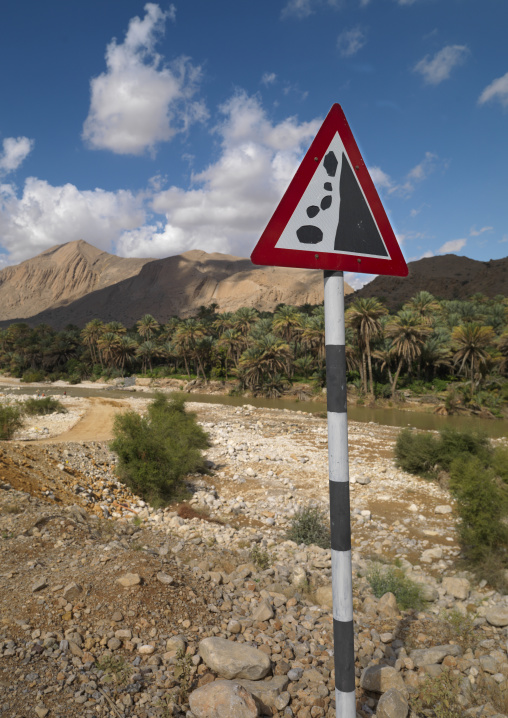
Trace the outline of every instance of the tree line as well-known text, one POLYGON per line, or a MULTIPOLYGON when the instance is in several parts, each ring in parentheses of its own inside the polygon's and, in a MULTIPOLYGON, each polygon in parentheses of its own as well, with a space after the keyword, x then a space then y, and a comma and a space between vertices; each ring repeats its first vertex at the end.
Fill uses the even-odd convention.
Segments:
MULTIPOLYGON (((216 304, 200 308, 196 316, 188 319, 172 318, 163 325, 148 313, 129 328, 116 321, 106 323, 96 317, 82 329, 70 324, 59 332, 45 323, 32 328, 27 323, 14 323, 0 331, 0 369, 26 381, 65 379, 75 383, 85 379, 131 375, 200 377, 205 383, 211 380, 236 380, 239 392, 247 390, 271 397, 281 396, 296 381, 308 383, 318 390, 326 381, 324 306, 280 306, 272 313, 244 307, 234 312, 218 313, 216 304)), ((440 300, 422 290, 392 314, 379 298, 355 298, 346 309, 346 356, 349 382, 353 383, 361 396, 395 398, 401 387, 419 391, 450 388, 449 404, 473 400, 498 411, 508 399, 508 300, 501 295, 491 300, 478 293, 467 300, 440 300)))

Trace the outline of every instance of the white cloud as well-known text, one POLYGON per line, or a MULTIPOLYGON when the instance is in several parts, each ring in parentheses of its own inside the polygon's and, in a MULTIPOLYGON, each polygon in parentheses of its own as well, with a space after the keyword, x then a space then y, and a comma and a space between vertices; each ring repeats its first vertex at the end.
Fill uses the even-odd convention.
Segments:
POLYGON ((261 79, 261 83, 267 86, 274 84, 276 82, 277 76, 274 72, 270 73, 266 72, 267 73, 264 73, 261 79))
POLYGON ((426 84, 436 85, 449 78, 452 70, 456 67, 464 63, 469 51, 468 46, 452 45, 445 47, 434 55, 432 58, 428 55, 426 56, 415 65, 414 70, 422 75, 426 84))
POLYGON ((377 275, 369 274, 361 274, 350 272, 345 272, 344 275, 345 282, 351 286, 355 291, 360 289, 366 284, 373 280, 377 275))
POLYGON ((269 120, 258 99, 239 93, 222 106, 223 121, 214 129, 221 139, 222 152, 217 161, 192 177, 192 187, 188 189, 173 187, 154 195, 152 206, 154 212, 165 215, 165 222, 155 222, 150 226, 124 233, 117 246, 118 252, 126 256, 166 256, 197 248, 207 251, 231 252, 243 256, 249 255, 299 165, 301 158, 320 126, 320 120, 300 123, 293 117, 276 124, 269 120))
POLYGON ((142 200, 127 191, 108 192, 100 189, 81 191, 71 184, 55 187, 45 181, 31 177, 26 180, 21 198, 17 198, 14 186, 9 184, 0 185, 0 234, 3 248, 9 253, 11 263, 16 263, 33 256, 52 246, 81 238, 102 249, 111 250, 111 245, 124 230, 131 229, 144 223, 145 215, 141 205, 142 200))
POLYGON ((146 13, 143 19, 136 17, 131 20, 123 44, 113 39, 106 49, 106 72, 91 80, 91 100, 89 113, 83 127, 83 137, 92 149, 107 149, 119 154, 141 155, 147 150, 154 154, 157 143, 168 141, 178 132, 183 131, 192 123, 206 118, 207 113, 203 103, 192 99, 198 88, 201 77, 201 67, 193 66, 188 57, 180 57, 169 66, 164 65, 161 57, 155 50, 158 39, 164 33, 166 19, 174 19, 175 13, 174 6, 164 13, 156 3, 147 3, 144 8, 146 13))
POLYGON ((3 150, 0 154, 0 174, 6 174, 17 169, 32 150, 34 145, 34 141, 26 137, 18 137, 16 138, 11 137, 3 139, 3 150))
POLYGON ((483 90, 478 100, 479 105, 492 100, 498 100, 504 107, 508 106, 508 72, 503 76, 496 79, 483 90))
POLYGON ((337 46, 341 55, 344 57, 350 57, 356 54, 366 43, 365 33, 358 26, 349 30, 343 31, 338 37, 337 42, 337 46))
POLYGON ((389 176, 382 170, 377 166, 368 169, 370 175, 374 183, 378 189, 385 189, 389 190, 393 187, 393 183, 389 176))
POLYGON ((288 0, 281 13, 282 18, 294 17, 298 19, 303 19, 314 13, 316 8, 325 4, 336 8, 341 6, 343 0, 288 0))
POLYGON ((456 253, 463 249, 467 242, 467 239, 458 239, 449 241, 444 244, 437 250, 439 254, 456 253))
POLYGON ((471 227, 470 232, 470 236, 478 236, 486 232, 492 231, 494 228, 491 226, 485 226, 478 230, 477 231, 476 227, 471 227))

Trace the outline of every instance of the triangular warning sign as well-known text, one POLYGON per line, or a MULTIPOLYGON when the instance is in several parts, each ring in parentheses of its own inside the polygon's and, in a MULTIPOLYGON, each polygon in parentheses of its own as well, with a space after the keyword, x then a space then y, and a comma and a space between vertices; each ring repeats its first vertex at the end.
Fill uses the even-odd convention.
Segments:
POLYGON ((357 272, 407 277, 408 269, 375 187, 366 167, 341 107, 336 103, 331 109, 250 257, 255 264, 357 272))

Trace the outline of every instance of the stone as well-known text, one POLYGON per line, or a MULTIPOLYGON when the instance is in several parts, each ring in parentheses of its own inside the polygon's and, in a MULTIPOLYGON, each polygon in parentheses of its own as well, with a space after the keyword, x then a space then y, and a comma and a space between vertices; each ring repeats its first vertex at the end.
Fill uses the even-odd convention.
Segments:
POLYGON ((452 506, 448 505, 439 505, 435 507, 434 512, 434 513, 439 514, 448 514, 452 513, 453 509, 452 506))
POLYGON ((138 574, 128 573, 118 578, 117 581, 120 585, 127 588, 135 586, 141 584, 141 578, 138 574))
POLYGON ((215 637, 203 639, 199 644, 199 653, 202 659, 207 666, 222 677, 229 679, 238 678, 243 678, 251 680, 259 680, 264 677, 270 672, 271 664, 269 657, 261 651, 250 646, 225 639, 215 637))
POLYGON ((150 655, 154 653, 156 648, 152 645, 148 644, 143 644, 145 645, 141 645, 138 649, 138 653, 142 655, 150 655))
POLYGON ((398 616, 399 612, 395 595, 391 592, 387 592, 380 598, 377 607, 378 612, 380 616, 387 617, 393 617, 398 616))
POLYGON ((31 588, 33 594, 34 593, 40 591, 44 589, 48 586, 48 582, 46 578, 40 578, 33 584, 32 589, 31 588))
POLYGON ((39 718, 44 718, 48 715, 49 711, 50 710, 42 706, 35 706, 34 711, 38 717, 39 718))
POLYGON ((405 697, 399 691, 394 688, 391 688, 381 696, 376 709, 376 718, 406 718, 408 711, 408 703, 405 697))
POLYGON ((63 596, 67 601, 71 601, 77 599, 83 591, 83 589, 78 583, 72 582, 66 586, 63 590, 63 596))
POLYGON ((460 600, 465 600, 468 598, 470 591, 470 583, 466 578, 444 577, 442 583, 443 587, 448 594, 460 600))
POLYGON ((109 639, 107 643, 108 648, 111 650, 116 650, 122 646, 122 642, 119 638, 115 637, 109 639))
POLYGON ((431 563, 435 560, 442 559, 443 551, 441 547, 433 547, 435 548, 428 549, 422 552, 420 560, 424 563, 431 563))
POLYGON ((228 716, 236 718, 257 718, 259 714, 258 706, 253 696, 242 686, 236 682, 225 680, 218 680, 200 687, 189 695, 189 705, 194 718, 224 718, 228 716))
POLYGON ((322 606, 326 606, 332 608, 333 603, 332 590, 332 585, 325 585, 318 588, 315 593, 315 599, 317 604, 322 606))
POLYGON ((503 627, 508 625, 508 607, 502 606, 495 606, 495 607, 488 609, 485 614, 485 617, 489 624, 498 627, 503 627))
POLYGON ((227 629, 230 633, 235 634, 241 633, 242 627, 239 621, 235 619, 231 619, 228 623, 227 625, 227 629))
POLYGON ((360 686, 366 690, 378 693, 384 693, 390 689, 393 688, 406 697, 408 697, 408 691, 405 685, 401 674, 391 666, 383 665, 373 665, 366 668, 361 675, 360 686))
POLYGON ((166 585, 170 585, 174 583, 174 579, 172 576, 161 571, 162 572, 158 572, 156 576, 158 581, 166 585))
POLYGON ((274 613, 272 608, 268 602, 263 599, 252 613, 252 619, 257 622, 263 622, 268 620, 274 617, 274 613))
POLYGON ((259 706, 264 711, 268 708, 275 707, 275 702, 278 696, 285 691, 289 683, 287 676, 276 676, 268 680, 262 681, 253 681, 241 679, 236 679, 236 682, 243 686, 246 690, 256 698, 259 706))
POLYGON ((178 651, 185 652, 187 645, 186 640, 184 636, 174 636, 166 640, 166 651, 169 652, 173 651, 178 652, 178 651))
POLYGON ((422 649, 416 649, 410 652, 409 656, 416 667, 421 667, 441 663, 446 656, 453 656, 457 657, 462 655, 462 650, 458 644, 448 644, 422 649))

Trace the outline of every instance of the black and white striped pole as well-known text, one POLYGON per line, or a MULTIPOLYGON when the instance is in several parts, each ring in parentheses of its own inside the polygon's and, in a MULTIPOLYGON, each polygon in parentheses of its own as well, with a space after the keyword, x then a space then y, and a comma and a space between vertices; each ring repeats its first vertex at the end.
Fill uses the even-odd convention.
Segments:
POLYGON ((325 337, 327 373, 327 398, 332 575, 336 718, 356 718, 353 609, 348 450, 344 299, 344 271, 407 277, 407 266, 376 190, 341 107, 335 103, 328 114, 284 195, 251 255, 252 263, 260 265, 324 270, 325 337))
POLYGON ((349 481, 348 448, 346 359, 345 350, 344 282, 343 271, 324 271, 325 337, 326 355, 329 476, 331 541, 333 612, 336 718, 356 718, 353 608, 349 481))

